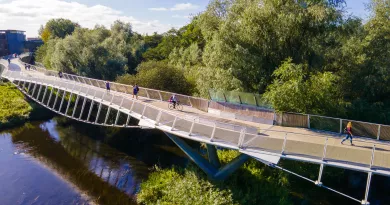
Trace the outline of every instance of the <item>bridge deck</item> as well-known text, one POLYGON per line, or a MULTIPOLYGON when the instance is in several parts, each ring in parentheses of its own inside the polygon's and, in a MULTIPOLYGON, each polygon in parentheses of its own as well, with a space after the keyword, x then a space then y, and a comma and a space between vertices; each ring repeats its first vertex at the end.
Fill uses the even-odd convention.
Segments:
POLYGON ((137 113, 144 113, 144 117, 154 120, 158 118, 160 110, 166 111, 161 116, 160 121, 161 128, 168 131, 173 125, 177 132, 176 134, 192 132, 192 135, 188 138, 199 141, 210 141, 211 137, 213 143, 225 147, 234 148, 245 151, 245 153, 265 153, 293 159, 325 164, 363 171, 369 172, 373 170, 380 174, 390 175, 390 144, 386 142, 368 139, 358 138, 354 139, 354 146, 349 145, 349 140, 342 145, 341 142, 342 135, 301 128, 284 127, 225 118, 201 111, 191 107, 185 106, 183 111, 174 111, 168 110, 167 102, 149 99, 140 97, 134 104, 130 95, 113 91, 106 93, 106 90, 101 88, 51 76, 47 76, 42 73, 33 71, 25 71, 17 60, 13 60, 9 70, 13 71, 11 77, 8 71, 6 77, 28 81, 35 81, 39 83, 44 83, 57 86, 68 91, 72 91, 77 94, 103 100, 111 106, 118 108, 122 102, 123 109, 137 113), (242 127, 246 127, 246 133, 241 132, 242 127), (241 146, 237 146, 243 138, 241 146), (151 105, 145 108, 145 104, 151 105), (374 144, 376 146, 373 153, 374 144), (178 117, 176 121, 174 117, 178 117))

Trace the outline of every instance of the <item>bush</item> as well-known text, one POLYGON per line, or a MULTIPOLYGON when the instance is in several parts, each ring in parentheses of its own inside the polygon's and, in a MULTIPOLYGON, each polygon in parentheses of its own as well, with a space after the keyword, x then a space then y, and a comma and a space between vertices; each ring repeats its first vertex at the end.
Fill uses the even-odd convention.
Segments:
POLYGON ((148 88, 156 89, 190 95, 193 90, 193 86, 188 82, 184 76, 183 71, 167 64, 163 62, 154 61, 151 61, 140 64, 137 69, 138 73, 135 75, 130 75, 128 74, 118 77, 117 82, 121 83, 126 84, 134 85, 136 83, 140 86, 148 88))
POLYGON ((2 103, 0 103, 0 128, 4 128, 4 127, 13 125, 14 124, 18 124, 23 122, 28 119, 29 115, 33 108, 25 99, 23 94, 14 86, 10 83, 0 83, 0 99, 2 99, 2 103))
MULTIPOLYGON (((251 159, 226 180, 219 182, 210 182, 205 174, 195 165, 191 163, 185 168, 174 167, 169 169, 158 169, 148 177, 150 178, 141 184, 141 190, 137 197, 138 203, 145 204, 262 204, 266 205, 281 204, 292 204, 288 198, 287 179, 286 175, 280 171, 272 170, 259 162, 251 159)), ((222 164, 226 164, 236 157, 239 153, 233 150, 224 151, 218 150, 218 154, 222 164)))

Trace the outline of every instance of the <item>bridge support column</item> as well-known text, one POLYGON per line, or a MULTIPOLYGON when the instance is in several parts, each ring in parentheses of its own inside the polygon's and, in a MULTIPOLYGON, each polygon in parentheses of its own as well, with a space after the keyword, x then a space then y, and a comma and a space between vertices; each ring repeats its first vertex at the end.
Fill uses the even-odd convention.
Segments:
POLYGON ((221 166, 220 163, 217 153, 216 148, 214 145, 207 144, 207 149, 209 162, 215 166, 215 167, 219 168, 221 166))
MULTIPOLYGON (((192 148, 182 139, 172 134, 165 132, 168 137, 201 169, 204 171, 211 180, 224 180, 229 176, 247 161, 250 157, 244 154, 241 154, 226 165, 219 169, 213 164, 208 161, 202 156, 192 148)), ((217 158, 215 147, 212 146, 209 153, 211 154, 213 158, 217 158)))

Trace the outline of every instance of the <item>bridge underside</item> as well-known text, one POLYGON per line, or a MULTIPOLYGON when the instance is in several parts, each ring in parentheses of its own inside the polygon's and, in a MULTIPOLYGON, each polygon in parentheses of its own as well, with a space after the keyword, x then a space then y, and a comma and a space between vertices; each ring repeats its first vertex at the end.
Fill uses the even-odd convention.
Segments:
MULTIPOLYGON (((371 167, 362 167, 351 165, 345 165, 339 162, 330 162, 323 159, 317 159, 307 158, 300 156, 286 154, 282 152, 278 154, 266 151, 267 150, 257 151, 249 149, 243 149, 238 140, 238 144, 232 143, 227 143, 217 139, 213 136, 216 131, 215 124, 210 137, 204 137, 198 133, 195 135, 193 131, 196 125, 195 119, 181 119, 172 114, 167 114, 158 109, 128 98, 128 96, 112 93, 105 92, 104 90, 56 79, 57 82, 41 82, 31 79, 14 76, 8 78, 27 96, 43 106, 63 116, 86 123, 94 124, 104 126, 127 127, 141 127, 128 125, 137 122, 143 127, 154 128, 159 129, 166 133, 169 138, 182 149, 184 153, 208 175, 211 180, 223 180, 236 170, 251 157, 252 157, 272 167, 281 169, 295 175, 300 176, 296 174, 277 166, 279 159, 283 158, 320 164, 320 171, 318 180, 314 181, 304 178, 318 185, 333 191, 338 192, 323 185, 321 181, 322 172, 325 166, 332 166, 361 171, 368 173, 366 193, 362 204, 368 204, 367 200, 368 196, 371 178, 372 174, 390 175, 390 173, 382 170, 376 170, 371 167), (222 167, 218 159, 215 146, 237 150, 242 153, 228 164, 222 167), (196 141, 206 143, 208 152, 208 160, 195 151, 181 138, 185 138, 196 141), (182 123, 189 122, 189 129, 185 129, 182 123), (129 122, 133 119, 137 121, 129 122)), ((356 201, 361 201, 340 193, 341 194, 356 201)))

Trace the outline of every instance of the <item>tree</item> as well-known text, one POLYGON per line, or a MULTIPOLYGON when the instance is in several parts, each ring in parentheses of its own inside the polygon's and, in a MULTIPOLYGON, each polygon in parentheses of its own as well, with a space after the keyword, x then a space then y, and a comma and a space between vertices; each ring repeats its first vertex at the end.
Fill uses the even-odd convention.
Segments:
POLYGON ((193 88, 191 84, 187 82, 182 70, 178 69, 163 62, 152 61, 148 61, 140 64, 137 69, 138 73, 135 75, 131 75, 127 74, 118 78, 116 82, 133 85, 137 83, 138 85, 149 88, 162 90, 174 92, 182 94, 191 94, 193 88))
POLYGON ((291 58, 289 58, 277 69, 274 71, 273 75, 275 78, 273 82, 268 86, 267 91, 263 96, 266 100, 270 102, 275 109, 279 111, 286 111, 304 113, 339 116, 345 114, 345 107, 338 84, 339 78, 335 75, 329 72, 324 72, 310 73, 309 71, 308 64, 293 64, 291 58))
POLYGON ((340 48, 336 38, 337 34, 331 32, 338 32, 343 24, 342 11, 325 1, 307 1, 305 7, 295 1, 265 0, 260 2, 253 0, 214 0, 209 5, 206 11, 199 16, 199 24, 203 34, 207 40, 203 57, 205 66, 214 68, 218 67, 227 70, 236 78, 240 80, 244 90, 261 93, 265 91, 266 87, 272 80, 272 74, 285 58, 291 57, 293 62, 298 64, 307 62, 311 69, 323 69, 325 64, 331 63, 332 59, 328 59, 327 55, 340 48))

